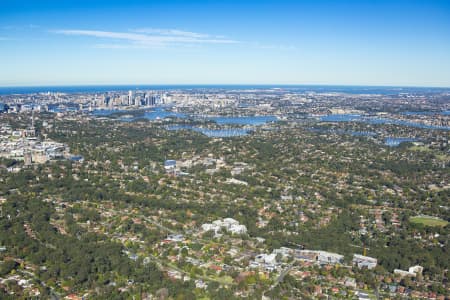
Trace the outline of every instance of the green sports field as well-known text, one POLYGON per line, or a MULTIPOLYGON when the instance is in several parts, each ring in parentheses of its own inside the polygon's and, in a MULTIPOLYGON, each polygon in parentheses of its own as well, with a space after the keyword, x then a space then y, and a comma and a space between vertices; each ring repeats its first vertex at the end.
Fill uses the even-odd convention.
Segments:
POLYGON ((415 216, 417 217, 412 217, 410 218, 410 222, 418 224, 422 224, 426 226, 436 226, 443 227, 447 225, 449 223, 446 221, 438 218, 426 216, 415 216))

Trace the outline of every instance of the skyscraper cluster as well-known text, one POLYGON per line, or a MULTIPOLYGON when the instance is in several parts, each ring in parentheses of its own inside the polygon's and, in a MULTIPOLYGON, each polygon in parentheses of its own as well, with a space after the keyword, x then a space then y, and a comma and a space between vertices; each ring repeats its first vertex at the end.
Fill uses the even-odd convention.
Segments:
POLYGON ((105 93, 99 97, 95 97, 92 103, 94 107, 106 107, 104 108, 122 106, 145 107, 152 106, 160 104, 164 104, 164 97, 159 94, 148 92, 137 92, 130 90, 127 94, 111 93, 105 93))

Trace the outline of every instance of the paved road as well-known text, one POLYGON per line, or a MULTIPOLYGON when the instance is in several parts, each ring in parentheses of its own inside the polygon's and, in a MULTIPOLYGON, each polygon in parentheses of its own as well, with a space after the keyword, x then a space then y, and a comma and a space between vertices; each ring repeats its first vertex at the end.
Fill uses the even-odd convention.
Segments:
POLYGON ((291 263, 283 270, 277 278, 272 286, 266 291, 262 293, 262 299, 265 300, 269 300, 270 298, 265 296, 266 293, 274 289, 277 285, 283 281, 285 276, 289 273, 293 266, 293 263, 291 263))
POLYGON ((275 288, 277 285, 283 281, 285 276, 289 273, 293 266, 293 263, 291 263, 288 267, 283 270, 278 277, 275 282, 272 286, 271 289, 275 288))
POLYGON ((173 234, 181 234, 177 232, 157 222, 148 217, 141 216, 144 220, 150 223, 151 223, 161 229, 169 232, 173 234))

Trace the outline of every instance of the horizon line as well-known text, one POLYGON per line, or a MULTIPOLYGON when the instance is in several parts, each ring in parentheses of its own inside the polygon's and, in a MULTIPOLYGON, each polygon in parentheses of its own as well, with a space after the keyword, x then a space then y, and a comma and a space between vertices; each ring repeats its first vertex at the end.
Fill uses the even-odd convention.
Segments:
POLYGON ((0 85, 0 88, 23 88, 56 87, 54 88, 63 87, 97 87, 131 86, 135 87, 144 86, 271 86, 275 87, 280 86, 290 86, 295 87, 295 86, 340 87, 355 87, 388 88, 433 88, 450 89, 450 86, 418 85, 394 85, 386 84, 388 85, 380 84, 350 84, 314 83, 92 83, 80 84, 41 84, 19 85, 0 85))

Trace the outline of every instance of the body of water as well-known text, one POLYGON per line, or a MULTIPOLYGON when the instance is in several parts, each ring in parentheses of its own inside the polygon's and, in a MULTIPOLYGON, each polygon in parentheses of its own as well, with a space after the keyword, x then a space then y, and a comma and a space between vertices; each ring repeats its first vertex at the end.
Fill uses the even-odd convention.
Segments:
MULTIPOLYGON (((126 121, 132 121, 137 119, 144 118, 150 120, 156 120, 171 117, 185 118, 186 116, 183 114, 167 111, 161 107, 157 107, 150 111, 146 111, 141 115, 134 117, 124 117, 119 120, 126 121)), ((92 114, 96 116, 109 116, 115 113, 132 113, 132 110, 110 109, 98 109, 93 111, 92 110, 92 114)))
POLYGON ((76 112, 74 111, 79 111, 79 108, 75 107, 67 107, 63 108, 57 107, 53 107, 55 108, 49 108, 49 110, 47 111, 54 113, 63 112, 67 112, 71 111, 76 112))
POLYGON ((141 118, 145 118, 149 120, 155 120, 169 118, 184 118, 188 117, 185 114, 167 111, 164 108, 158 107, 151 111, 145 112, 143 117, 138 117, 141 118))
POLYGON ((242 116, 240 117, 213 117, 209 118, 210 120, 215 122, 220 125, 245 125, 256 126, 263 125, 269 122, 276 122, 278 119, 274 116, 242 116))
MULTIPOLYGON (((234 128, 229 128, 211 129, 188 125, 170 125, 165 128, 169 130, 192 130, 210 137, 220 138, 244 136, 249 134, 250 129, 234 128)), ((257 126, 265 124, 268 122, 272 122, 277 120, 277 118, 273 116, 244 116, 242 117, 212 117, 207 119, 215 122, 219 125, 236 125, 257 126)), ((167 111, 162 107, 158 107, 151 111, 144 112, 143 116, 131 117, 126 117, 120 118, 121 121, 130 122, 142 118, 153 120, 164 119, 170 117, 182 118, 187 118, 188 116, 184 114, 167 111)), ((103 109, 105 110, 96 110, 91 113, 97 116, 108 116, 114 113, 123 112, 130 112, 125 110, 103 109)))
POLYGON ((323 122, 346 122, 357 121, 361 119, 361 115, 357 114, 333 114, 325 116, 324 116, 319 119, 323 122))
POLYGON ((401 143, 406 142, 411 142, 418 141, 418 139, 414 138, 396 137, 389 137, 384 139, 384 144, 391 147, 395 147, 400 145, 401 143))
MULTIPOLYGON (((278 120, 275 116, 253 116, 231 117, 200 117, 198 118, 194 116, 193 119, 203 119, 210 120, 215 122, 219 125, 233 125, 254 126, 258 126, 263 125, 269 122, 274 122, 278 120)), ((129 122, 138 119, 144 118, 152 121, 155 120, 169 118, 179 118, 184 119, 190 117, 186 115, 186 114, 168 111, 162 107, 157 107, 152 110, 144 112, 143 116, 121 118, 121 120, 129 122)), ((127 110, 109 109, 103 109, 99 110, 95 110, 91 113, 96 116, 108 116, 115 113, 122 112, 132 112, 127 110)))
POLYGON ((74 111, 79 111, 79 106, 74 104, 75 105, 66 105, 62 106, 53 104, 49 104, 51 105, 48 105, 48 111, 51 112, 55 113, 59 112, 74 111))
POLYGON ((225 91, 230 90, 254 91, 255 90, 273 90, 274 93, 287 91, 298 92, 335 93, 362 94, 371 94, 394 95, 401 93, 436 93, 449 92, 450 88, 418 87, 367 86, 351 86, 329 85, 277 85, 272 85, 101 85, 57 86, 34 86, 0 87, 0 95, 17 94, 26 94, 54 92, 67 93, 92 93, 123 92, 133 90, 212 90, 212 89, 225 91))
POLYGON ((402 120, 398 120, 386 118, 370 117, 364 117, 360 115, 356 114, 334 114, 326 116, 320 118, 320 121, 325 122, 362 122, 370 124, 383 124, 381 125, 390 124, 411 127, 426 129, 450 130, 450 126, 444 126, 430 125, 408 121, 402 120))
POLYGON ((409 111, 401 113, 404 115, 415 116, 421 116, 438 115, 450 115, 450 111, 448 110, 444 111, 409 111))
POLYGON ((83 161, 84 159, 84 157, 80 155, 74 155, 70 157, 70 160, 80 162, 78 161, 83 161))

